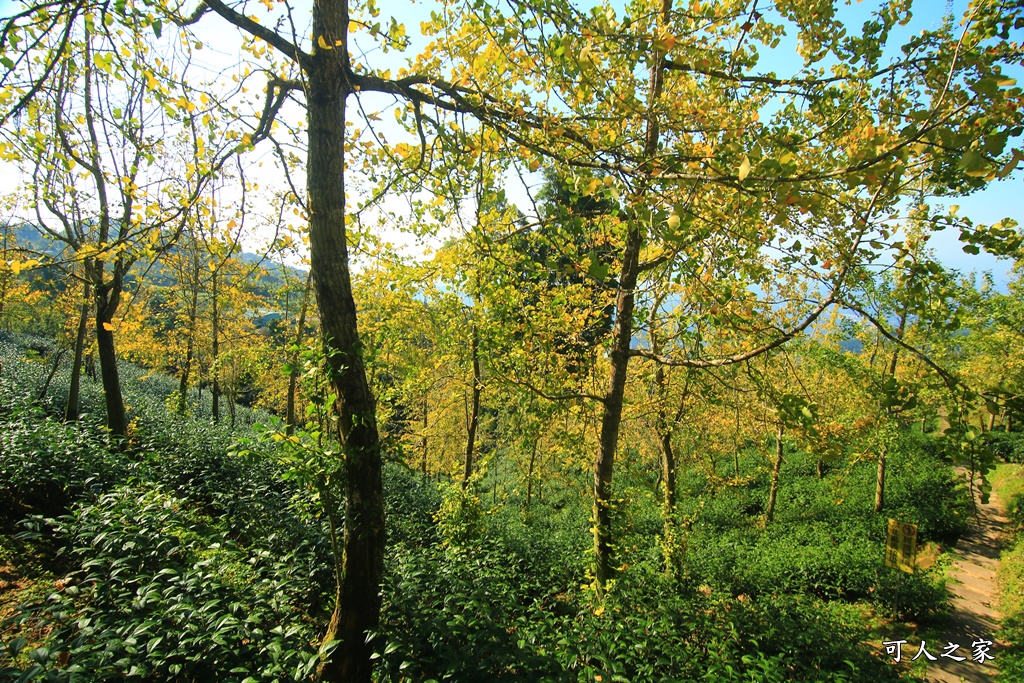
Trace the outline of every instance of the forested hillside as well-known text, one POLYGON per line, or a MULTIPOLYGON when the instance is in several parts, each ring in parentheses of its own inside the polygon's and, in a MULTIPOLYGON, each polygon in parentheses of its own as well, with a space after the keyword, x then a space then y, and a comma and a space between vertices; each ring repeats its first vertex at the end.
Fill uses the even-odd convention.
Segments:
POLYGON ((1006 557, 1017 557, 1024 414, 1024 241, 1013 191, 1023 156, 1024 5, 1008 0, 948 4, 789 2, 437 2, 396 9, 350 0, 20 2, 0 16, 0 160, 5 166, 0 235, 0 676, 15 681, 628 681, 879 681, 936 677, 940 639, 959 638, 971 671, 1024 681, 1020 572, 1000 569, 1003 630, 958 632, 951 549, 977 531, 995 479, 1008 515, 1006 557), (956 270, 947 234, 956 253, 989 257, 1000 273, 956 270))

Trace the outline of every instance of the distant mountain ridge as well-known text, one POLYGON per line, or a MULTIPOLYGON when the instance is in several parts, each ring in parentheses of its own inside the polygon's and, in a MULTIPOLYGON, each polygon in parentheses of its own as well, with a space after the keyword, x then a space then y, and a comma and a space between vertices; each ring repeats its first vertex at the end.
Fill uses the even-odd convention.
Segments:
MULTIPOLYGON (((38 227, 30 223, 22 223, 13 228, 13 236, 17 244, 35 253, 51 257, 58 257, 67 248, 66 244, 50 237, 38 227)), ((276 284, 283 279, 282 272, 296 277, 305 278, 307 271, 296 267, 268 260, 264 255, 243 250, 237 256, 242 263, 248 265, 254 265, 262 261, 268 280, 268 284, 276 284)))

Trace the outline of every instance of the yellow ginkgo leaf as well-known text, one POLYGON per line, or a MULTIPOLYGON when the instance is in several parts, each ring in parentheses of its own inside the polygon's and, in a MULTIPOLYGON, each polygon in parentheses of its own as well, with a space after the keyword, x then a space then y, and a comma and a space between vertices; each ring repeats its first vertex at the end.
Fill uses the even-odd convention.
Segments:
POLYGON ((325 50, 329 50, 334 49, 332 45, 328 44, 323 35, 317 36, 317 43, 320 48, 325 50))
POLYGON ((738 172, 738 179, 742 182, 748 175, 751 169, 751 165, 749 160, 745 154, 739 167, 738 172))
POLYGON ((103 329, 107 331, 114 331, 114 327, 111 323, 107 322, 103 322, 102 325, 103 329))

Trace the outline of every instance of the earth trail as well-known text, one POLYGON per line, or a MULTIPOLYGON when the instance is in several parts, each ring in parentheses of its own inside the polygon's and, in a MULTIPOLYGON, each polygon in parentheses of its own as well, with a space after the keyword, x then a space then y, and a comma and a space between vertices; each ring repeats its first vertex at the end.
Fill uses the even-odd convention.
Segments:
POLYGON ((1004 530, 1010 521, 1003 515, 1001 503, 994 494, 983 504, 975 487, 978 517, 972 516, 968 530, 960 540, 953 552, 954 562, 949 574, 951 580, 948 585, 952 600, 953 615, 941 634, 940 642, 928 643, 928 651, 939 658, 928 663, 927 680, 933 683, 986 683, 994 680, 998 670, 1000 644, 997 633, 999 625, 997 573, 1004 530), (995 658, 982 664, 973 660, 972 644, 979 640, 988 640, 994 643, 990 653, 995 658), (941 656, 949 642, 962 645, 953 655, 967 657, 962 663, 941 656))

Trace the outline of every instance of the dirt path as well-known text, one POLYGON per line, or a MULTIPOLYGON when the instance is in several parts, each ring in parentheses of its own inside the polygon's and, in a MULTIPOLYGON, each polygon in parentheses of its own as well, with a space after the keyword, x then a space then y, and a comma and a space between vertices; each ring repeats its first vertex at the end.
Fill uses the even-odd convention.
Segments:
POLYGON ((994 606, 998 604, 998 590, 996 578, 1004 527, 1010 522, 1002 513, 1002 507, 994 495, 986 505, 978 501, 980 519, 972 519, 970 527, 953 551, 954 563, 949 573, 952 580, 947 584, 952 597, 953 617, 941 634, 941 642, 929 643, 928 650, 939 659, 928 664, 927 679, 934 683, 982 683, 992 681, 996 673, 999 660, 999 642, 995 636, 1000 616, 994 606), (994 658, 983 665, 972 660, 972 643, 981 639, 995 642, 991 652, 994 658), (941 656, 948 642, 957 643, 962 647, 952 654, 967 657, 962 663, 941 656))

